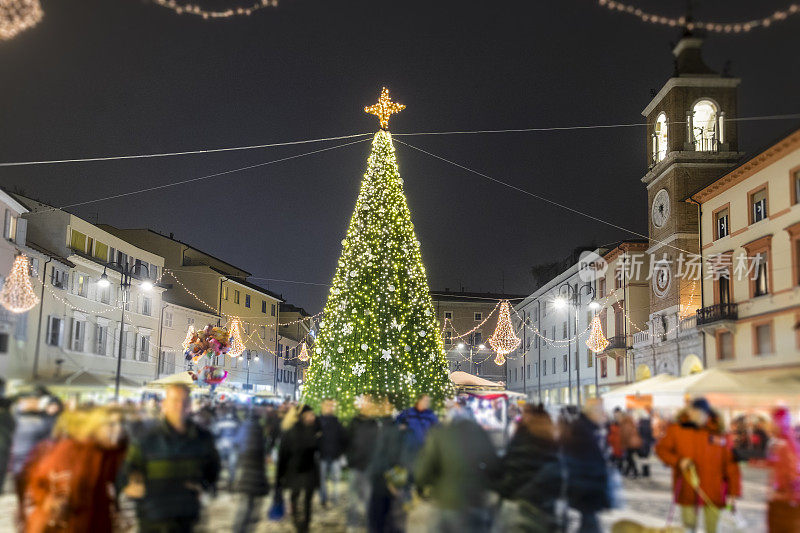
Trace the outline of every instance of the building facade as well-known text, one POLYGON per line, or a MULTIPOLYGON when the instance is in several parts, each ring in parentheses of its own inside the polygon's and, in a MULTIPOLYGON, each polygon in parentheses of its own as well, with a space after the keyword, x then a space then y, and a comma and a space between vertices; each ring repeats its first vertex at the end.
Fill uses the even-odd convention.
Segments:
POLYGON ((692 200, 700 202, 703 263, 705 268, 703 283, 703 307, 698 313, 698 326, 705 334, 706 365, 741 371, 800 369, 800 223, 800 130, 796 130, 760 153, 750 158, 692 196, 692 200))
MULTIPOLYGON (((273 293, 249 281, 250 273, 186 243, 147 229, 123 229, 102 225, 107 231, 162 256, 165 266, 161 280, 165 287, 164 300, 170 304, 186 309, 186 320, 201 318, 187 310, 202 311, 204 320, 214 316, 211 323, 230 327, 234 318, 240 321, 245 350, 240 357, 222 357, 213 363, 230 372, 226 385, 245 390, 274 390, 276 370, 274 366, 274 355, 277 350, 277 334, 280 297, 273 293)), ((176 349, 170 340, 169 351, 176 349)), ((182 336, 176 331, 175 341, 182 336)), ((185 339, 187 324, 182 334, 185 339)))
POLYGON ((674 48, 675 72, 643 111, 648 125, 645 143, 649 168, 642 180, 648 190, 648 212, 649 254, 654 267, 650 281, 650 314, 648 327, 634 336, 635 372, 639 375, 665 373, 684 375, 704 368, 702 334, 696 326, 695 312, 700 306, 701 278, 691 259, 699 257, 699 229, 698 206, 684 201, 690 194, 714 181, 721 173, 735 164, 742 155, 738 150, 737 109, 737 90, 740 80, 715 72, 704 63, 701 55, 702 39, 687 34, 674 48))
POLYGON ((314 335, 317 330, 316 323, 304 309, 283 302, 280 307, 280 315, 281 319, 278 335, 278 349, 274 359, 277 370, 275 378, 275 390, 278 395, 285 398, 299 399, 305 379, 305 373, 309 366, 310 360, 303 361, 299 359, 304 343, 309 358, 313 356, 313 347, 314 335))
POLYGON ((39 253, 35 287, 41 297, 40 306, 27 314, 37 314, 36 331, 28 331, 24 359, 9 372, 14 377, 39 380, 56 387, 66 385, 97 389, 98 385, 115 386, 117 359, 121 357, 120 388, 134 390, 155 378, 157 367, 159 316, 162 288, 157 283, 165 262, 162 257, 134 245, 74 215, 20 195, 13 196, 29 210, 22 215, 27 221, 27 246, 39 253), (122 271, 130 273, 129 286, 121 287, 122 271))

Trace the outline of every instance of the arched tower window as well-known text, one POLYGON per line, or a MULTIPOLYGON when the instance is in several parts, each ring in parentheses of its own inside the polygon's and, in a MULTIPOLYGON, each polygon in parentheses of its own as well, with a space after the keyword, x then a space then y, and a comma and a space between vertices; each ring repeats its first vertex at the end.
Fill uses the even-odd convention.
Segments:
POLYGON ((657 118, 654 125, 653 142, 653 163, 657 163, 661 161, 666 157, 667 151, 668 134, 667 129, 667 119, 665 113, 662 112, 657 118))
POLYGON ((718 119, 719 111, 714 103, 709 100, 700 100, 694 106, 692 110, 691 121, 691 135, 696 151, 716 151, 721 140, 719 134, 718 119))

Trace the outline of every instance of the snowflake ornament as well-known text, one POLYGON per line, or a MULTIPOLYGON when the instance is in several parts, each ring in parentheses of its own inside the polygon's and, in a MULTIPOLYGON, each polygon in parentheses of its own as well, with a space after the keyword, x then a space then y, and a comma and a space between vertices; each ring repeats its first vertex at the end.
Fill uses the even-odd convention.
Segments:
POLYGON ((360 377, 365 371, 366 369, 364 364, 362 363, 357 363, 352 366, 352 373, 355 375, 360 377))
POLYGON ((337 349, 337 352, 341 354, 342 353, 344 352, 344 348, 341 346, 340 345, 337 349))
POLYGON ((411 385, 414 385, 416 382, 416 378, 414 374, 410 372, 406 374, 405 378, 407 382, 411 385))
POLYGON ((420 337, 425 337, 427 334, 428 333, 424 330, 422 330, 418 332, 418 333, 420 337))
POLYGON ((397 329, 397 331, 401 331, 404 325, 398 322, 396 318, 393 318, 392 320, 391 327, 395 329, 397 329))
POLYGON ((410 352, 411 350, 411 346, 406 344, 404 348, 406 352, 410 352))
POLYGON ((362 343, 361 345, 361 349, 364 351, 367 351, 368 349, 368 345, 366 343, 362 343))
POLYGON ((350 335, 353 331, 353 325, 350 323, 346 323, 342 328, 342 333, 345 335, 350 335))
POLYGON ((383 348, 381 357, 385 360, 387 361, 391 359, 392 355, 391 354, 391 350, 389 349, 384 349, 383 348))

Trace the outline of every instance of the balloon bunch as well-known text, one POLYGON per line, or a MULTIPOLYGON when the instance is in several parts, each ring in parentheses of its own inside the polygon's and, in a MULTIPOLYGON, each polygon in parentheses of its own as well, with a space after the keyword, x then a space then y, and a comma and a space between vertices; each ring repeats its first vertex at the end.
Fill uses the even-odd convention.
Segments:
POLYGON ((198 374, 198 383, 202 385, 208 385, 211 389, 213 391, 217 385, 221 384, 227 377, 229 373, 225 370, 210 366, 204 366, 198 374))
POLYGON ((209 325, 205 328, 194 332, 191 338, 188 342, 185 357, 187 361, 191 360, 193 363, 197 363, 201 358, 205 357, 212 358, 228 352, 230 348, 230 337, 227 328, 209 325))

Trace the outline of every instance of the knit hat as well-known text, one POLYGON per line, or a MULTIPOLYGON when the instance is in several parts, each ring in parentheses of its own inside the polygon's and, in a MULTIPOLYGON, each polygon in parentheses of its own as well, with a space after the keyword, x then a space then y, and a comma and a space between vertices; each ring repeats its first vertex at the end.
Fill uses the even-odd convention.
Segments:
POLYGON ((709 415, 713 413, 710 405, 706 399, 702 397, 694 399, 690 407, 702 411, 709 415))

